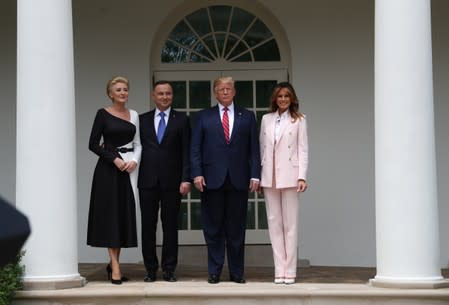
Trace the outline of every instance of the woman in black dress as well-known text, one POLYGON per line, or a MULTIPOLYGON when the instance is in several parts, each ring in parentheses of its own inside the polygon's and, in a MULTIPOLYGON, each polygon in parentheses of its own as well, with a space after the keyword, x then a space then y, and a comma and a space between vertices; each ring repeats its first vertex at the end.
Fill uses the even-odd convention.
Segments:
POLYGON ((88 245, 96 247, 107 247, 110 258, 110 263, 107 267, 108 276, 113 284, 121 284, 126 278, 121 275, 119 260, 121 248, 136 247, 137 243, 135 204, 138 198, 136 190, 137 174, 137 166, 140 160, 141 150, 139 131, 139 120, 137 112, 126 108, 128 97, 129 81, 123 77, 115 77, 107 83, 107 93, 112 102, 111 106, 99 109, 94 120, 89 142, 89 149, 99 156, 93 177, 89 213, 87 240, 88 245))

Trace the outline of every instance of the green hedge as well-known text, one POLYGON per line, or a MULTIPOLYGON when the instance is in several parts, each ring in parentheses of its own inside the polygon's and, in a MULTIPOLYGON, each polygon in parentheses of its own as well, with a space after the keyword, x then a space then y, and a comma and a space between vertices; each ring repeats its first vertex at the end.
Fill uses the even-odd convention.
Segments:
POLYGON ((14 297, 15 291, 22 288, 22 277, 24 273, 24 267, 20 263, 21 259, 24 254, 23 250, 22 252, 18 254, 16 262, 12 263, 0 268, 0 305, 6 305, 10 304, 13 297, 14 297))

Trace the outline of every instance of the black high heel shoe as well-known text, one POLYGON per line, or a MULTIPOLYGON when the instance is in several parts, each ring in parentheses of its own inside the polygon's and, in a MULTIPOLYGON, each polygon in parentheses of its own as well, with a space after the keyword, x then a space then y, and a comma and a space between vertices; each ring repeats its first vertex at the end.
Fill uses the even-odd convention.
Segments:
POLYGON ((112 279, 111 277, 111 283, 117 285, 121 285, 122 284, 122 280, 120 279, 115 280, 117 279, 112 279))
POLYGON ((106 267, 106 269, 108 280, 111 280, 112 276, 112 269, 109 263, 106 267))
POLYGON ((120 284, 123 282, 126 282, 130 280, 125 276, 122 276, 121 279, 117 280, 112 279, 112 268, 110 264, 108 264, 106 268, 108 279, 109 280, 114 284, 120 284), (119 280, 121 282, 119 283, 118 282, 119 280), (113 282, 112 281, 115 281, 115 283, 113 282))

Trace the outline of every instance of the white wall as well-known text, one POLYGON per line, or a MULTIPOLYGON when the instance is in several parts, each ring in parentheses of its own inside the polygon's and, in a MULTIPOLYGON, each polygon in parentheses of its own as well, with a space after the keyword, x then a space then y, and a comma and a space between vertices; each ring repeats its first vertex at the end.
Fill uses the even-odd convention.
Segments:
POLYGON ((295 9, 285 9, 290 1, 273 2, 270 7, 286 29, 293 52, 292 74, 294 83, 303 101, 303 108, 308 117, 310 149, 310 186, 301 203, 300 214, 300 256, 310 259, 312 265, 348 265, 375 266, 374 171, 374 119, 373 110, 374 104, 373 61, 374 29, 373 1, 348 0, 344 1, 323 0, 298 2, 295 9))
MULTIPOLYGON (((312 265, 375 266, 374 131, 374 50, 374 0, 260 0, 278 20, 287 34, 292 51, 291 78, 303 101, 302 110, 308 115, 310 146, 310 189, 301 199, 300 222, 300 256, 311 260, 312 265)), ((129 0, 125 2, 116 0, 99 0, 91 1, 73 0, 75 53, 77 127, 79 255, 81 262, 106 262, 106 250, 85 246, 86 228, 91 179, 97 156, 88 151, 88 139, 93 118, 97 109, 109 104, 105 91, 105 83, 112 75, 121 74, 131 78, 130 107, 142 113, 149 107, 149 87, 151 72, 149 60, 152 39, 159 25, 182 0, 149 1, 129 0)), ((449 143, 448 139, 449 95, 448 83, 449 77, 449 3, 445 0, 433 0, 433 25, 436 127, 441 238, 441 265, 447 266, 449 258, 449 221, 445 220, 449 210, 449 190, 446 186, 449 181, 449 143)), ((3 6, 0 12, 0 32, 2 39, 0 51, 0 80, 2 110, 0 116, 0 193, 7 199, 14 200, 15 166, 15 0, 2 0, 3 6)), ((141 261, 140 248, 122 252, 126 261, 141 261)), ((45 90, 51 90, 53 80, 49 80, 49 87, 45 90)), ((416 180, 419 188, 419 177, 409 177, 416 180)))

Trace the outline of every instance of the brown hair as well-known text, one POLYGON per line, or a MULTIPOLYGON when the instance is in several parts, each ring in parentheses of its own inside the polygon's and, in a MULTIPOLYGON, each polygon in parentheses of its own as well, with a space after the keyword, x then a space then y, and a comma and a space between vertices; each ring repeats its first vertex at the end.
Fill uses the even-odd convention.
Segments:
POLYGON ((170 87, 172 87, 171 83, 169 81, 163 80, 158 80, 160 81, 156 81, 153 85, 152 89, 154 90, 158 85, 170 85, 170 87))
POLYGON ((295 122, 297 118, 298 119, 301 119, 305 116, 300 112, 299 111, 299 100, 293 87, 289 82, 280 82, 273 89, 270 101, 270 107, 269 111, 272 112, 276 112, 279 108, 276 101, 277 100, 277 96, 280 90, 284 88, 288 90, 288 93, 290 97, 291 102, 288 110, 295 122))

